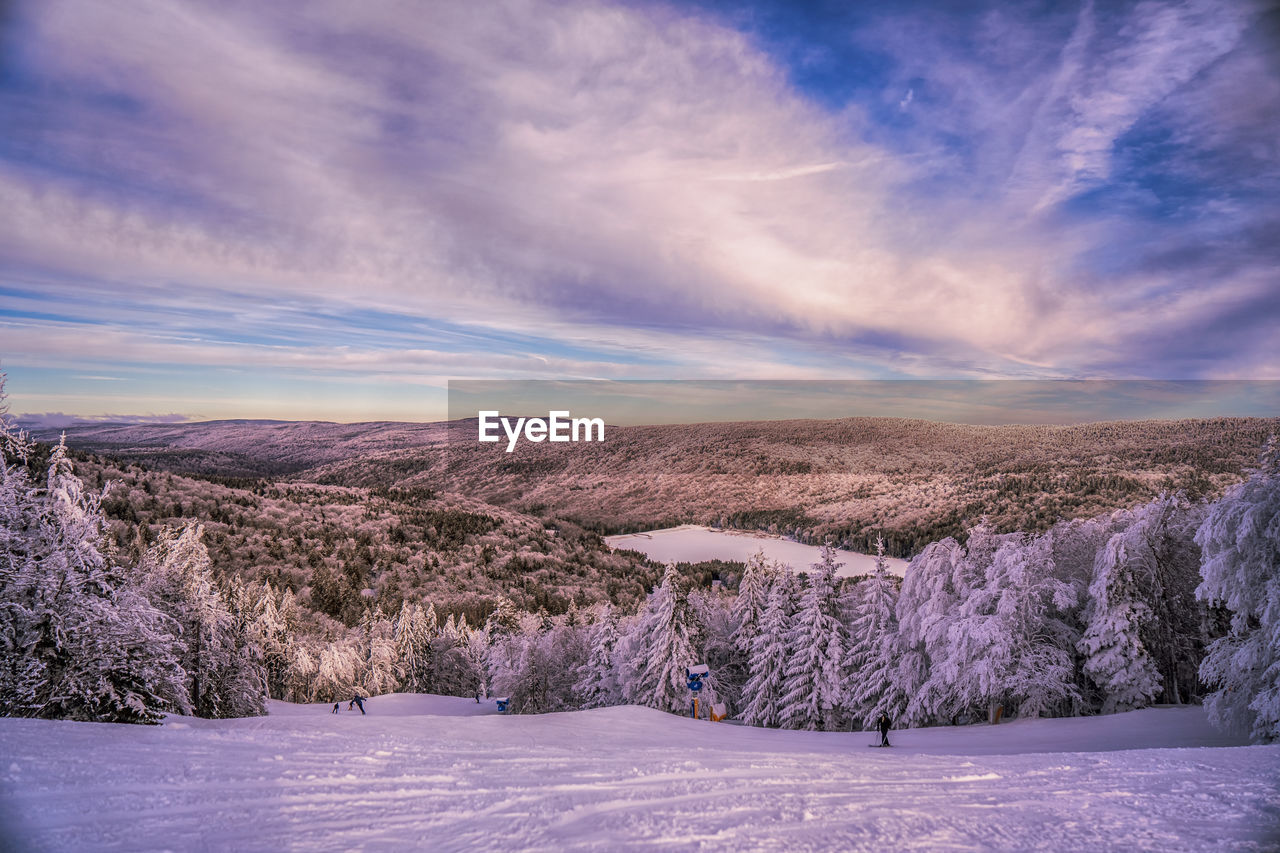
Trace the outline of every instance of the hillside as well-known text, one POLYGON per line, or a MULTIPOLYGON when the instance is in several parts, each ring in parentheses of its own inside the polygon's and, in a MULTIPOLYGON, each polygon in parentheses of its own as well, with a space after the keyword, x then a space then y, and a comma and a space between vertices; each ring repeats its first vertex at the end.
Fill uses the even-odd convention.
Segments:
POLYGON ((77 452, 76 473, 93 488, 113 483, 103 504, 114 543, 136 558, 163 525, 195 518, 204 523, 206 544, 220 573, 295 591, 301 605, 351 626, 371 602, 394 614, 404 599, 432 601, 441 614, 465 615, 473 625, 482 621, 504 594, 524 610, 562 612, 573 602, 580 606, 604 599, 627 606, 643 598, 657 578, 656 566, 631 551, 612 552, 598 535, 564 523, 549 531, 539 519, 467 497, 420 488, 371 489, 304 483, 207 479, 123 464, 77 452))
POLYGON ((52 443, 65 431, 70 445, 82 451, 106 453, 124 461, 140 463, 154 469, 237 477, 273 477, 300 472, 330 462, 362 458, 394 452, 404 454, 417 449, 439 446, 445 438, 444 423, 367 422, 350 424, 261 420, 225 420, 178 424, 96 424, 32 431, 33 438, 52 443))
POLYGON ((618 533, 688 522, 770 530, 813 543, 831 538, 857 550, 868 550, 877 532, 884 532, 891 555, 908 557, 930 541, 959 534, 985 516, 999 530, 1043 530, 1060 518, 1081 518, 1141 503, 1164 489, 1182 488, 1194 495, 1214 496, 1242 477, 1268 435, 1280 430, 1280 419, 1235 418, 1097 423, 1073 426, 980 426, 880 418, 611 427, 603 444, 520 444, 513 453, 473 441, 474 422, 453 422, 448 435, 444 424, 354 424, 229 421, 174 425, 98 425, 68 429, 68 441, 77 448, 166 469, 371 488, 441 489, 540 518, 566 520, 601 533, 618 533))

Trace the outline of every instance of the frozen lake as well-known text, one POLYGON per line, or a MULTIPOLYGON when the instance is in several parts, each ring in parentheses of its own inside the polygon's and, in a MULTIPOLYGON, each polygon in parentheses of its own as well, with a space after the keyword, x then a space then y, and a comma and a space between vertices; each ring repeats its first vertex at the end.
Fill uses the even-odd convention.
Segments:
MULTIPOLYGON (((820 560, 821 548, 796 542, 780 536, 754 531, 724 530, 695 525, 682 526, 638 533, 605 537, 609 547, 636 550, 659 562, 699 562, 714 559, 745 562, 762 550, 768 559, 776 560, 802 572, 820 560)), ((840 577, 870 574, 874 569, 875 557, 837 548, 840 577)), ((904 574, 908 561, 896 558, 886 558, 889 571, 899 577, 904 574)))

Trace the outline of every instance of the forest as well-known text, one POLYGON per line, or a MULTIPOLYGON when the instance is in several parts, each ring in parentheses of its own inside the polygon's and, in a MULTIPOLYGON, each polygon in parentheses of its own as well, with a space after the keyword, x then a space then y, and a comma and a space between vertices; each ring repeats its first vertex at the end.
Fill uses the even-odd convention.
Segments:
POLYGON ((1214 722, 1268 741, 1280 737, 1280 457, 1273 439, 1248 474, 1216 495, 1171 488, 1140 504, 1023 531, 1007 531, 985 520, 920 548, 901 582, 880 568, 863 578, 839 579, 833 549, 805 575, 757 558, 713 586, 701 567, 657 567, 628 552, 610 552, 590 530, 418 486, 379 488, 187 477, 35 443, 5 420, 0 564, 0 715, 151 723, 170 712, 216 717, 262 714, 267 698, 327 702, 397 691, 504 697, 517 714, 631 703, 688 714, 685 667, 705 662, 712 670, 703 700, 752 725, 825 730, 867 727, 883 711, 902 726, 957 724, 1000 718, 1110 713, 1158 703, 1205 702, 1214 722))

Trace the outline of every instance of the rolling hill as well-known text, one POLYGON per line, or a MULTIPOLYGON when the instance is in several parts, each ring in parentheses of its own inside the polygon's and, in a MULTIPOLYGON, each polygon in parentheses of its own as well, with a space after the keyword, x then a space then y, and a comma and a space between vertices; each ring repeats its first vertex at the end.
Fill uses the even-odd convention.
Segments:
POLYGON ((1071 426, 978 426, 879 417, 608 428, 606 442, 591 444, 521 444, 509 455, 502 446, 474 442, 474 421, 429 424, 224 421, 172 425, 94 425, 68 428, 68 443, 79 449, 165 470, 351 487, 429 489, 456 494, 545 519, 563 519, 600 533, 619 533, 685 522, 770 530, 810 542, 833 540, 862 551, 883 531, 893 556, 909 556, 930 541, 961 533, 984 517, 999 530, 1043 530, 1060 518, 1087 517, 1140 503, 1167 489, 1185 489, 1194 496, 1214 496, 1243 475, 1268 435, 1280 431, 1280 419, 1241 418, 1097 423, 1071 426))

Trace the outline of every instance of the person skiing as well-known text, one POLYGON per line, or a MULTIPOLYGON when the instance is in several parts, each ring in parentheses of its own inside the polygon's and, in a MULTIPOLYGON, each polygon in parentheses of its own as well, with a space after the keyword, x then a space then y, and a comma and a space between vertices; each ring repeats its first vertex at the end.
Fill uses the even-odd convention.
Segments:
POLYGON ((352 710, 352 705, 358 706, 359 710, 362 715, 366 714, 363 704, 363 698, 357 693, 349 703, 348 710, 352 710))
POLYGON ((881 742, 879 745, 883 747, 889 747, 891 745, 888 739, 888 734, 891 727, 891 722, 886 712, 881 712, 878 719, 877 723, 881 736, 881 742))
POLYGON ((340 711, 339 703, 335 703, 331 712, 333 714, 338 714, 340 711))

